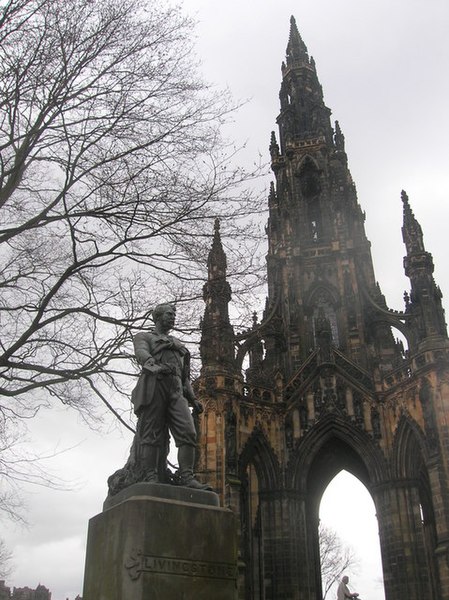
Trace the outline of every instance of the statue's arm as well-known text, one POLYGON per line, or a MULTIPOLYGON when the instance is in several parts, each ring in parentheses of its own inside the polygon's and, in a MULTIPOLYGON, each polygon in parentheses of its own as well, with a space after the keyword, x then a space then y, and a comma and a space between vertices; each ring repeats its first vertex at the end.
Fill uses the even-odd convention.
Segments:
POLYGON ((149 335, 144 333, 139 333, 133 338, 135 356, 138 363, 145 367, 149 366, 154 365, 155 361, 151 353, 151 348, 149 335))
POLYGON ((194 412, 201 413, 203 412, 203 407, 200 401, 196 397, 191 384, 190 377, 190 355, 188 352, 184 357, 183 380, 183 393, 188 402, 193 408, 194 412))
POLYGON ((196 401, 196 397, 192 387, 191 383, 188 379, 183 382, 183 389, 184 395, 188 401, 192 404, 196 401))

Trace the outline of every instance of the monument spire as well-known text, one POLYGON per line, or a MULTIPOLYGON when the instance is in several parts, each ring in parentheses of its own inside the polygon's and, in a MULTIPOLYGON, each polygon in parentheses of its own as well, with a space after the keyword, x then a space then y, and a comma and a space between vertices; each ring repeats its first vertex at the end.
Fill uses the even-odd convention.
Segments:
POLYGON ((407 254, 410 254, 414 252, 425 252, 422 229, 415 216, 410 206, 408 196, 406 192, 402 189, 401 196, 403 204, 403 223, 402 232, 404 244, 406 245, 407 254))
POLYGON ((235 358, 234 351, 234 333, 229 317, 229 303, 231 299, 231 288, 227 278, 227 261, 220 234, 220 221, 216 219, 214 225, 214 231, 212 244, 207 263, 208 271, 208 278, 203 288, 203 296, 205 303, 205 310, 203 319, 201 323, 201 333, 200 350, 203 371, 220 370, 233 371, 235 358))
POLYGON ((226 279, 227 262, 226 255, 221 241, 220 230, 220 222, 218 218, 214 221, 214 230, 212 246, 208 256, 208 279, 209 281, 217 279, 226 279))
POLYGON ((309 57, 307 48, 299 33, 294 17, 291 17, 289 38, 286 51, 286 62, 282 63, 282 79, 280 95, 281 112, 278 119, 280 133, 281 151, 285 153, 287 144, 291 144, 295 140, 303 140, 313 137, 324 136, 328 144, 333 145, 333 132, 330 122, 331 111, 324 104, 322 88, 318 78, 314 60, 309 57))
POLYGON ((286 51, 287 66, 292 66, 297 63, 304 62, 309 63, 308 50, 300 35, 294 16, 291 16, 290 21, 290 33, 286 51))
POLYGON ((411 322, 415 341, 420 342, 429 338, 442 337, 447 339, 447 333, 442 302, 442 294, 440 288, 436 285, 433 275, 434 269, 433 258, 431 254, 425 250, 422 229, 411 208, 407 194, 404 190, 400 193, 403 204, 403 221, 402 234, 407 253, 404 259, 404 270, 411 283, 410 302, 407 308, 408 314, 414 317, 411 322))
POLYGON ((270 307, 279 299, 280 321, 290 325, 282 330, 289 349, 283 356, 277 347, 266 345, 267 363, 279 365, 281 356, 290 363, 282 375, 287 378, 292 375, 300 361, 294 354, 305 358, 310 350, 319 344, 314 324, 319 314, 323 313, 332 330, 332 342, 336 347, 349 350, 351 358, 362 366, 368 366, 368 334, 375 342, 376 353, 389 356, 397 354, 394 340, 388 327, 370 325, 363 293, 378 295, 369 243, 364 230, 364 214, 358 202, 355 188, 348 166, 344 136, 338 120, 333 130, 330 118, 331 112, 324 102, 322 89, 313 61, 309 60, 306 46, 292 17, 287 48, 287 62, 284 66, 280 94, 280 113, 277 119, 280 144, 272 132, 269 149, 276 182, 269 195, 268 246, 268 294, 270 307), (339 290, 352 290, 341 299, 339 290), (331 249, 339 247, 339 254, 331 249))

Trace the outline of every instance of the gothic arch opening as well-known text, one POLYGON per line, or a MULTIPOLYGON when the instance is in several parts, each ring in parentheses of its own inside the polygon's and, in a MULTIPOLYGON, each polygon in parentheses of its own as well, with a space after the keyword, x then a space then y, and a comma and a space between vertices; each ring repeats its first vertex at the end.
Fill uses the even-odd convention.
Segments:
POLYGON ((325 591, 322 585, 319 540, 319 509, 323 495, 329 484, 341 470, 346 470, 365 483, 369 483, 369 475, 365 465, 355 450, 339 436, 331 435, 320 446, 311 462, 306 482, 307 490, 307 519, 309 527, 308 536, 314 548, 312 554, 314 562, 314 568, 316 583, 316 589, 321 591, 322 596, 325 591))
POLYGON ((239 469, 241 517, 241 536, 240 545, 242 561, 245 565, 242 584, 245 589, 245 597, 263 599, 272 597, 273 591, 270 580, 270 575, 274 574, 275 570, 270 561, 266 559, 267 549, 271 535, 271 528, 274 520, 271 506, 262 500, 269 496, 271 491, 279 489, 280 485, 279 475, 280 471, 276 457, 262 430, 256 429, 247 442, 240 457, 239 469))
POLYGON ((323 573, 325 565, 332 568, 335 563, 345 571, 337 576, 339 581, 344 573, 351 579, 349 583, 351 591, 358 591, 362 597, 369 596, 371 600, 385 600, 385 594, 383 585, 382 566, 378 528, 375 505, 372 496, 364 485, 355 477, 346 470, 342 470, 337 474, 324 491, 319 507, 320 530, 326 533, 320 543, 323 598, 328 600, 336 597, 337 582, 331 585, 331 579, 323 573), (329 531, 337 536, 336 552, 330 557, 323 556, 325 547, 326 535, 329 536, 329 531), (347 552, 353 554, 355 560, 349 560, 349 566, 344 568, 347 552))
MULTIPOLYGON (((400 524, 408 535, 407 528, 412 529, 408 550, 414 557, 417 569, 422 571, 422 581, 423 593, 430 598, 439 598, 439 592, 435 559, 437 544, 437 537, 435 519, 434 501, 432 496, 428 466, 428 452, 429 436, 426 440, 421 429, 411 417, 403 415, 400 420, 396 430, 394 443, 393 474, 400 481, 406 482, 404 486, 403 497, 407 510, 407 521, 400 524)), ((421 383, 420 397, 426 385, 421 383)))
POLYGON ((384 457, 374 438, 363 431, 350 420, 330 411, 327 415, 323 415, 318 423, 308 431, 297 451, 290 461, 288 476, 291 480, 293 487, 313 498, 313 504, 316 506, 330 481, 343 469, 353 474, 370 490, 372 486, 383 480, 387 467, 384 457))
MULTIPOLYGON (((381 478, 386 466, 380 450, 373 437, 363 432, 348 419, 339 417, 335 412, 323 417, 304 438, 291 465, 290 475, 294 486, 305 499, 305 535, 307 540, 308 552, 307 558, 308 562, 307 569, 314 576, 313 589, 317 598, 322 598, 323 593, 321 575, 319 541, 320 504, 323 496, 330 483, 341 471, 345 471, 357 478, 370 493, 375 485, 381 478)), ((309 594, 310 598, 315 597, 309 594)))

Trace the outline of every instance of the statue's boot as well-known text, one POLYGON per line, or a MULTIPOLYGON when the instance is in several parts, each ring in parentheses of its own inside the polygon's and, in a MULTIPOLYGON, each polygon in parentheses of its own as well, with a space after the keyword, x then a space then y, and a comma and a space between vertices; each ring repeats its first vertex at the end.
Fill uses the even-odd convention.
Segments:
POLYGON ((210 484, 202 484, 194 478, 193 471, 195 456, 195 447, 188 445, 181 445, 178 450, 178 457, 180 480, 180 485, 199 490, 213 491, 210 484))
POLYGON ((158 446, 153 446, 145 444, 142 447, 142 462, 144 477, 143 481, 150 483, 159 483, 158 472, 158 467, 160 450, 158 446))
POLYGON ((171 471, 168 466, 169 442, 169 436, 167 432, 165 441, 160 447, 158 462, 158 475, 160 483, 168 484, 172 483, 173 475, 171 471))

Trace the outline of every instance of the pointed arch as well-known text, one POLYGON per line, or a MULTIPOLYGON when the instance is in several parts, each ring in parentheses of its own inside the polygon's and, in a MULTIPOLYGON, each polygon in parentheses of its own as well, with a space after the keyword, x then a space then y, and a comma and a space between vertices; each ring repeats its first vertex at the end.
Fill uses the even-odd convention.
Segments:
POLYGON ((340 301, 338 291, 335 287, 329 284, 325 284, 321 281, 312 285, 305 300, 305 311, 311 318, 313 339, 316 339, 315 324, 316 319, 323 315, 328 320, 332 334, 332 342, 335 346, 339 347, 339 336, 338 309, 340 305, 340 301))
POLYGON ((261 490, 278 489, 280 484, 280 468, 278 460, 271 445, 269 443, 265 435, 261 429, 255 429, 246 443, 241 453, 239 463, 239 475, 243 478, 249 464, 254 465, 261 490))
POLYGON ((408 415, 403 414, 398 423, 395 433, 393 442, 392 463, 392 472, 393 476, 401 479, 411 479, 418 478, 424 462, 426 454, 426 444, 424 434, 418 424, 408 415))
POLYGON ((239 464, 240 494, 241 509, 240 514, 242 535, 241 540, 241 550, 242 560, 246 563, 244 583, 246 591, 245 597, 254 598, 265 597, 264 590, 266 586, 266 570, 265 561, 269 562, 267 555, 267 550, 278 526, 275 522, 275 513, 269 499, 276 495, 271 493, 278 491, 280 486, 280 466, 273 449, 261 428, 256 426, 241 452, 239 464))
POLYGON ((286 476, 286 487, 292 491, 294 496, 303 499, 304 525, 310 563, 314 576, 317 590, 321 590, 321 578, 318 529, 320 503, 325 490, 334 477, 343 469, 357 477, 373 496, 372 490, 375 483, 381 480, 387 469, 383 455, 379 447, 373 439, 347 417, 332 411, 322 417, 304 436, 288 464, 286 476))
POLYGON ((305 303, 307 306, 311 306, 319 302, 321 297, 326 298, 328 302, 335 306, 340 303, 340 296, 337 288, 329 283, 324 283, 320 281, 311 285, 305 298, 305 303))
POLYGON ((296 172, 298 176, 301 176, 304 171, 309 170, 313 170, 318 174, 322 173, 318 163, 316 157, 310 154, 305 154, 301 159, 297 166, 296 172))
POLYGON ((298 179, 298 183, 301 195, 305 204, 305 213, 304 215, 310 242, 315 243, 321 242, 325 234, 325 226, 323 220, 323 207, 320 200, 322 193, 322 171, 319 167, 315 158, 308 155, 304 156, 299 164, 295 174, 298 179))
POLYGON ((317 496, 321 496, 328 484, 338 472, 344 469, 356 476, 369 490, 378 482, 384 478, 387 471, 387 464, 379 447, 373 439, 348 419, 332 413, 322 418, 314 427, 309 430, 289 462, 287 473, 287 484, 303 493, 312 489, 317 496))
MULTIPOLYGON (((416 490, 414 497, 410 494, 414 499, 413 509, 418 512, 417 504, 419 503, 419 511, 418 516, 422 527, 415 527, 411 534, 416 544, 421 544, 426 556, 426 569, 429 574, 429 584, 432 589, 432 598, 440 598, 437 580, 437 567, 435 561, 435 552, 437 545, 437 537, 434 500, 430 479, 428 464, 429 452, 426 436, 416 421, 409 414, 402 414, 396 429, 392 450, 392 473, 394 478, 404 483, 411 489, 416 490)), ((423 384, 422 389, 424 394, 428 391, 423 384)))

